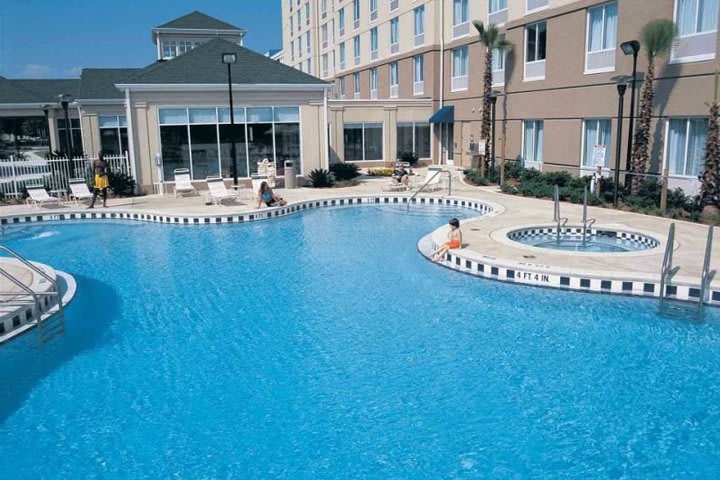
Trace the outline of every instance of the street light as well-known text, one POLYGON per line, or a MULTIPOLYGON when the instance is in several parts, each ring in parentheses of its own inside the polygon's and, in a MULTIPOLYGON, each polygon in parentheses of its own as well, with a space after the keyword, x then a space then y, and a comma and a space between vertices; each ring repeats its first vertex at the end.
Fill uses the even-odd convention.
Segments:
POLYGON ((488 99, 491 105, 491 172, 495 172, 495 150, 496 128, 496 104, 498 92, 492 91, 488 95, 488 99))
POLYGON ((69 103, 73 101, 72 95, 68 94, 59 94, 58 97, 61 105, 64 111, 65 121, 66 145, 66 149, 70 150, 65 152, 69 159, 72 155, 72 152, 74 152, 74 145, 73 140, 71 134, 71 129, 68 112, 68 107, 69 103))
POLYGON ((236 147, 235 142, 233 102, 231 71, 231 65, 236 63, 237 57, 235 53, 222 53, 222 62, 227 65, 230 113, 231 135, 231 149, 232 167, 233 183, 236 187, 238 185, 237 164, 236 147))
POLYGON ((614 209, 618 207, 618 189, 620 165, 621 154, 622 132, 623 106, 624 95, 627 88, 627 76, 622 76, 617 78, 618 106, 617 134, 616 141, 616 149, 615 170, 614 179, 613 202, 614 209))
POLYGON ((626 185, 628 172, 631 170, 631 160, 634 128, 635 96, 635 85, 637 70, 637 64, 638 54, 641 48, 640 44, 637 40, 625 41, 620 45, 622 50, 625 55, 633 54, 633 64, 631 82, 631 92, 630 109, 629 126, 626 161, 626 185))
POLYGON ((42 107, 41 108, 44 113, 46 121, 46 133, 45 131, 48 149, 51 150, 50 145, 49 133, 50 129, 49 122, 49 111, 51 107, 52 106, 48 104, 44 104, 40 106, 42 107))

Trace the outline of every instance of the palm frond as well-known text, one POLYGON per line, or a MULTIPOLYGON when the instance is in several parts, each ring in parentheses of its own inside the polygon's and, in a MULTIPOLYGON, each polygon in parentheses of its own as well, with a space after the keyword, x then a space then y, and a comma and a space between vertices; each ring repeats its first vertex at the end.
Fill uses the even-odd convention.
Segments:
POLYGON ((481 39, 485 36, 485 27, 484 23, 480 20, 473 20, 472 22, 478 33, 481 39))
POLYGON ((493 48, 497 50, 507 52, 513 49, 513 44, 508 40, 504 34, 498 36, 493 45, 493 48))
POLYGON ((663 55, 670 51, 678 34, 676 25, 672 20, 666 19, 657 19, 651 21, 644 25, 640 33, 640 41, 644 48, 649 60, 651 60, 658 56, 663 55))

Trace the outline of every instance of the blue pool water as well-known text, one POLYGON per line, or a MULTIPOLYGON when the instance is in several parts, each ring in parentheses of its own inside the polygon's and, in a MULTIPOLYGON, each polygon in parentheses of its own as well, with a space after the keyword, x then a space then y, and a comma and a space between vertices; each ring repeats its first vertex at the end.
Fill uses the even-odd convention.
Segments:
POLYGON ((414 248, 418 239, 460 211, 443 211, 370 206, 319 210, 266 222, 240 225, 193 227, 132 223, 49 224, 8 228, 5 243, 27 256, 74 274, 79 283, 78 296, 67 311, 68 334, 39 350, 34 332, 0 348, 0 479, 171 478, 718 478, 720 469, 720 315, 711 308, 704 323, 657 317, 655 301, 533 288, 486 281, 442 268, 423 259, 414 248))
POLYGON ((524 244, 542 248, 575 252, 600 253, 617 253, 639 251, 646 250, 652 247, 648 244, 637 241, 603 235, 588 235, 583 242, 582 235, 573 235, 563 234, 558 241, 557 234, 549 233, 544 233, 515 239, 515 241, 524 244))

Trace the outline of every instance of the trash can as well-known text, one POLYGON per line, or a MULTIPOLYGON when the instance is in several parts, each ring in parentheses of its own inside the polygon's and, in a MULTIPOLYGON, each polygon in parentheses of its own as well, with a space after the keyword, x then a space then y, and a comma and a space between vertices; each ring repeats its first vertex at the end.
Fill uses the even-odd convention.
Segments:
POLYGON ((296 173, 293 161, 284 161, 284 173, 285 189, 293 189, 297 188, 296 181, 296 173))

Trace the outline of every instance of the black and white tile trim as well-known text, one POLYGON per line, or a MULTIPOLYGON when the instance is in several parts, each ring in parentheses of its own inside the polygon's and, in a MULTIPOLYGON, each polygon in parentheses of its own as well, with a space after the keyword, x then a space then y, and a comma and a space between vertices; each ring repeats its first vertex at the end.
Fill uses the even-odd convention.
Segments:
MULTIPOLYGON (((164 223, 182 225, 199 225, 237 223, 242 223, 269 219, 287 215, 314 208, 367 204, 407 204, 410 198, 402 196, 375 195, 359 195, 298 202, 283 206, 251 211, 242 214, 222 215, 217 214, 209 216, 195 215, 172 215, 157 213, 145 213, 117 210, 87 212, 86 210, 78 211, 69 211, 60 213, 48 212, 18 215, 0 216, 0 225, 10 225, 26 223, 50 221, 95 220, 125 220, 164 223)), ((484 215, 495 213, 495 209, 492 205, 474 200, 455 197, 448 198, 440 197, 419 197, 412 200, 412 204, 457 206, 472 209, 484 215)))
MULTIPOLYGON (((644 250, 655 248, 659 246, 660 242, 654 238, 635 232, 590 228, 587 232, 591 235, 603 236, 616 238, 620 240, 625 244, 639 246, 644 250)), ((519 241, 531 238, 557 234, 557 226, 539 226, 535 227, 526 227, 512 231, 507 234, 508 238, 512 240, 519 241)), ((571 227, 561 228, 560 232, 561 236, 568 237, 581 237, 583 229, 580 227, 569 226, 571 227)))

